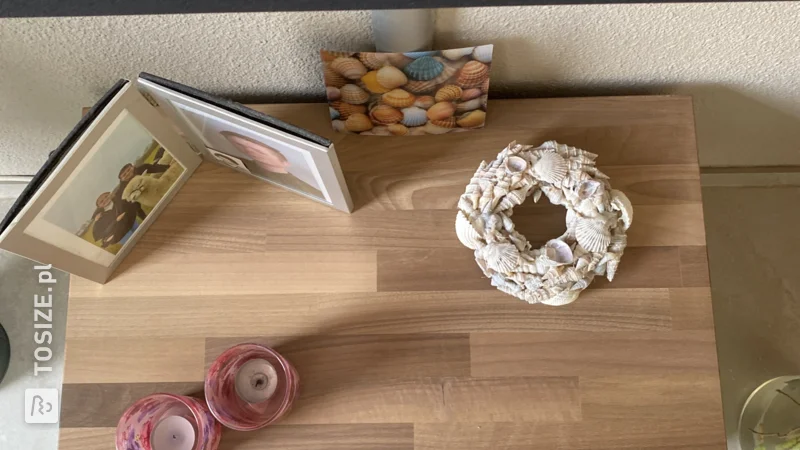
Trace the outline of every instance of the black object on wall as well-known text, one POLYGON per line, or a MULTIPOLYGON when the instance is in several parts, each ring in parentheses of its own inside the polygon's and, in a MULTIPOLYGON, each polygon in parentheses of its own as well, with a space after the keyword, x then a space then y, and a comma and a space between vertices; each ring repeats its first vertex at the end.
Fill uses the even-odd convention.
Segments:
MULTIPOLYGON (((547 5, 570 4, 684 3, 707 2, 708 0, 541 0, 382 0, 374 1, 348 0, 158 0, 0 0, 0 17, 40 17, 169 14, 213 13, 226 12, 301 11, 332 10, 356 10, 469 7, 490 6, 547 5)), ((731 0, 723 0, 720 2, 731 2, 731 0)))
POLYGON ((10 345, 9 341, 8 336, 3 327, 0 323, 0 381, 1 383, 9 366, 10 362, 10 345))

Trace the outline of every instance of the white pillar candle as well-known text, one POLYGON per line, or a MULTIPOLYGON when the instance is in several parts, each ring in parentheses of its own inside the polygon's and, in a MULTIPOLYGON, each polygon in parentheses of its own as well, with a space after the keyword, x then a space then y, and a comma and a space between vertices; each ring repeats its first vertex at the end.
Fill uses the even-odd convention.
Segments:
POLYGON ((240 398, 249 403, 259 403, 268 399, 275 393, 278 383, 278 377, 275 369, 266 359, 253 359, 248 361, 237 371, 235 382, 236 391, 240 398))
POLYGON ((179 416, 168 416, 159 422, 154 429, 151 435, 151 446, 153 450, 192 450, 195 443, 195 431, 193 426, 190 421, 183 417, 179 416))

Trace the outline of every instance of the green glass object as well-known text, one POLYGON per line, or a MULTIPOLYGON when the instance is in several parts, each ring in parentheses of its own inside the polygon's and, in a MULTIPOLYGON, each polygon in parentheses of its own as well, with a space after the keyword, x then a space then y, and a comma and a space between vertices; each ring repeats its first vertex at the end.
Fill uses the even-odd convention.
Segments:
POLYGON ((753 391, 747 400, 741 414, 738 429, 740 448, 744 450, 800 450, 800 376, 785 376, 769 380, 753 391))

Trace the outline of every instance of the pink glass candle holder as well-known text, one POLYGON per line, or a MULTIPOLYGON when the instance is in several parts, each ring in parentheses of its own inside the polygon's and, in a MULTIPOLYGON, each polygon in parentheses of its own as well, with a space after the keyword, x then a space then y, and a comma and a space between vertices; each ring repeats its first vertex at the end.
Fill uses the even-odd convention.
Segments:
POLYGON ((212 363, 205 380, 205 394, 210 410, 220 423, 231 429, 242 431, 256 430, 276 421, 290 411, 299 391, 299 376, 290 362, 274 350, 261 345, 249 343, 235 346, 225 351, 212 363))
POLYGON ((221 435, 221 427, 202 400, 184 396, 162 393, 158 393, 140 399, 126 410, 119 421, 116 432, 116 450, 217 450, 221 435))

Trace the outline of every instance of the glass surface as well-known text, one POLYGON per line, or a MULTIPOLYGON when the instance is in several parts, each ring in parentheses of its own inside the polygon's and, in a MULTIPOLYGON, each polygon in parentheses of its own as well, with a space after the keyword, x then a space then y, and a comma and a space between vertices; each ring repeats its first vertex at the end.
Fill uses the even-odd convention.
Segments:
POLYGON ((746 402, 739 421, 739 442, 742 450, 800 450, 800 376, 786 376, 773 379, 763 384, 752 393, 746 402))

